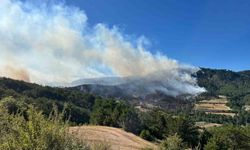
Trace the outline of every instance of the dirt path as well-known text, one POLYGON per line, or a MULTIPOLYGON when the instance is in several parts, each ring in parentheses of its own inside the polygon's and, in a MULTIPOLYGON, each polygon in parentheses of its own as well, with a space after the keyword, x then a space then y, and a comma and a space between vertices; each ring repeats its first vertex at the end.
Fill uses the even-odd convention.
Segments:
POLYGON ((115 150, 140 150, 143 148, 150 148, 157 149, 157 146, 131 133, 125 132, 125 131, 121 129, 103 126, 81 126, 79 127, 70 127, 70 133, 81 139, 82 139, 91 145, 93 143, 104 142, 110 144, 112 149, 115 150))

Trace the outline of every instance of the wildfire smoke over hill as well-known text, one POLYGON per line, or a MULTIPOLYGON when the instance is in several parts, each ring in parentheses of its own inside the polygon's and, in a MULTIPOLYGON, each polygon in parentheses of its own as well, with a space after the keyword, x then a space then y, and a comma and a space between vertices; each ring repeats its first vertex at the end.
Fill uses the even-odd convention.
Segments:
POLYGON ((66 85, 72 81, 84 78, 94 78, 114 76, 124 78, 136 78, 136 84, 131 84, 129 88, 134 87, 138 89, 142 87, 147 91, 153 92, 158 91, 169 93, 172 95, 187 94, 197 94, 203 92, 204 88, 197 86, 196 79, 192 75, 196 73, 198 68, 188 65, 182 64, 158 52, 154 54, 150 50, 146 48, 149 41, 143 36, 136 39, 124 34, 116 26, 110 27, 101 23, 91 26, 88 23, 86 14, 81 10, 75 7, 69 7, 62 3, 45 3, 38 5, 28 1, 8 0, 2 0, 0 4, 0 67, 0 75, 32 82, 57 86, 66 85))

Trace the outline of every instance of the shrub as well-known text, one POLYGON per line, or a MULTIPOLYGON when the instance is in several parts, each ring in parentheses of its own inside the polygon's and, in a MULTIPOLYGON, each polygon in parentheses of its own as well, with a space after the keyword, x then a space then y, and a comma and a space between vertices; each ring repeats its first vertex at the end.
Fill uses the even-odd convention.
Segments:
POLYGON ((142 130, 140 134, 140 137, 146 140, 151 141, 153 140, 153 138, 149 131, 147 130, 142 130))
POLYGON ((62 121, 63 115, 58 113, 56 107, 52 112, 49 118, 44 117, 41 112, 37 111, 33 106, 29 106, 29 107, 26 113, 27 117, 28 118, 24 117, 22 111, 20 111, 15 114, 10 114, 6 108, 0 105, 0 149, 9 150, 74 150, 87 150, 88 148, 84 143, 70 136, 67 132, 67 122, 62 121))
POLYGON ((25 104, 22 100, 17 100, 10 96, 8 97, 4 97, 6 98, 1 99, 0 103, 0 107, 2 107, 6 109, 7 109, 8 113, 12 114, 16 114, 19 111, 25 112, 27 108, 26 102, 25 104))
POLYGON ((180 150, 184 149, 184 144, 183 146, 182 140, 179 136, 175 134, 176 135, 170 136, 165 140, 161 143, 161 150, 180 150))

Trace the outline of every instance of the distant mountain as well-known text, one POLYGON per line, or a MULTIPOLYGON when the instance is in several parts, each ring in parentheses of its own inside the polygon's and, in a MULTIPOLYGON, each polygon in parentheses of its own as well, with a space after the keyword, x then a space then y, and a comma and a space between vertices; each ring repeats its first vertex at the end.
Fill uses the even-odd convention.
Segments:
POLYGON ((110 98, 127 101, 134 105, 141 105, 149 107, 159 107, 171 110, 177 110, 184 109, 190 107, 190 99, 187 99, 188 95, 183 95, 176 97, 170 96, 163 93, 159 92, 153 94, 149 94, 142 97, 141 98, 140 94, 135 91, 126 90, 124 91, 122 86, 127 86, 125 85, 112 86, 106 85, 89 84, 87 85, 82 85, 70 88, 71 90, 75 90, 80 91, 84 93, 91 93, 91 94, 100 96, 106 98, 110 98))
MULTIPOLYGON (((39 102, 46 103, 51 103, 55 102, 61 105, 65 102, 69 101, 73 103, 74 107, 83 106, 87 109, 88 105, 91 105, 91 96, 87 94, 92 94, 96 96, 100 96, 105 98, 109 98, 127 101, 135 105, 146 105, 152 107, 158 106, 164 108, 173 110, 189 108, 194 97, 192 95, 186 94, 175 96, 159 91, 147 94, 147 90, 144 90, 144 87, 158 85, 158 82, 146 82, 138 80, 135 78, 130 78, 108 77, 109 78, 85 79, 76 81, 74 84, 82 84, 77 86, 65 88, 60 88, 43 86, 5 78, 0 78, 0 99, 7 96, 22 97, 27 97, 30 101, 34 100, 38 104, 39 102), (143 86, 133 86, 139 84, 136 82, 144 82, 143 86)), ((235 72, 228 70, 219 70, 215 69, 201 68, 195 76, 197 79, 198 85, 206 88, 207 92, 201 95, 210 96, 227 95, 230 99, 230 104, 234 108, 241 109, 245 105, 250 105, 250 71, 245 71, 235 72)))
POLYGON ((152 80, 145 77, 146 78, 136 77, 107 77, 103 78, 93 78, 83 79, 72 82, 72 85, 77 85, 70 89, 76 89, 86 93, 90 93, 106 97, 112 97, 124 99, 134 99, 132 98, 140 99, 144 99, 150 95, 158 94, 160 93, 167 96, 172 97, 177 97, 192 96, 192 95, 187 93, 181 94, 175 94, 179 92, 178 89, 175 89, 175 85, 171 86, 165 84, 157 80, 152 80))
POLYGON ((249 77, 250 77, 250 70, 245 71, 237 72, 240 73, 242 75, 249 77))
POLYGON ((164 86, 170 91, 161 91, 161 83, 158 81, 144 80, 140 78, 132 77, 121 78, 119 77, 111 77, 107 78, 97 78, 77 80, 71 84, 79 84, 78 86, 72 87, 68 89, 80 91, 84 93, 89 93, 100 96, 106 98, 111 98, 115 99, 128 101, 134 105, 142 105, 148 107, 159 107, 164 108, 170 110, 175 110, 186 109, 190 108, 192 99, 195 98, 190 94, 183 94, 175 96, 172 92, 177 90, 172 86, 164 86), (158 88, 160 90, 154 90, 158 88), (151 88, 149 88, 152 87, 152 91, 151 88))
MULTIPOLYGON (((86 93, 90 93, 101 96, 106 97, 128 100, 138 104, 139 103, 144 103, 156 106, 160 106, 169 109, 175 109, 179 104, 183 104, 185 108, 185 104, 190 103, 187 101, 195 98, 191 95, 186 94, 188 95, 171 96, 171 94, 167 94, 160 91, 156 91, 155 93, 145 94, 143 88, 144 87, 133 86, 137 80, 127 78, 125 79, 117 77, 110 78, 104 78, 88 79, 78 80, 76 83, 80 85, 70 88, 76 90, 86 93), (110 82, 117 83, 112 85, 110 82), (128 79, 131 82, 127 82, 128 79), (126 82, 123 81, 126 80, 126 82)), ((207 91, 206 95, 214 96, 223 95, 230 97, 231 101, 231 105, 240 108, 246 104, 250 103, 250 71, 245 71, 235 72, 230 70, 220 69, 216 69, 202 68, 194 75, 197 79, 197 82, 200 87, 205 87, 207 91)), ((159 83, 149 83, 145 82, 144 86, 151 86, 159 83)))
POLYGON ((222 94, 230 96, 232 96, 236 94, 241 94, 239 93, 245 94, 250 92, 250 71, 244 71, 236 72, 229 70, 218 69, 214 69, 202 68, 201 70, 197 72, 197 77, 198 85, 206 88, 208 92, 215 94, 222 94))

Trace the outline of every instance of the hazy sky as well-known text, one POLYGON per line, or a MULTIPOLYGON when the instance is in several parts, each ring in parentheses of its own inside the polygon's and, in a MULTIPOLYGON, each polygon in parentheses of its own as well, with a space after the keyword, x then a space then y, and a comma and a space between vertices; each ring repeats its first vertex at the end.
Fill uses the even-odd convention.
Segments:
POLYGON ((66 0, 67 4, 79 7, 84 10, 88 17, 88 23, 93 25, 97 23, 104 23, 110 26, 115 25, 122 29, 127 34, 137 36, 144 35, 150 40, 151 44, 150 50, 154 53, 158 49, 167 56, 192 65, 204 67, 223 68, 237 70, 249 69, 250 65, 250 1, 248 0, 66 0))
POLYGON ((250 28, 249 24, 250 20, 250 1, 212 1, 171 0, 167 1, 151 0, 78 0, 0 0, 0 76, 6 76, 11 78, 44 84, 57 85, 65 85, 77 79, 115 76, 126 77, 137 77, 160 83, 157 87, 166 91, 173 89, 178 93, 184 89, 189 93, 196 93, 204 90, 196 86, 196 80, 192 75, 201 67, 220 68, 236 70, 249 69, 250 63, 249 54, 250 28))
POLYGON ((11 78, 24 80, 30 82, 53 85, 69 85, 72 81, 84 78, 91 78, 117 76, 122 77, 135 77, 149 82, 158 83, 152 90, 161 89, 173 93, 173 95, 185 91, 189 93, 198 93, 204 90, 196 85, 196 79, 191 75, 198 70, 198 67, 179 61, 169 57, 163 51, 149 48, 150 39, 142 35, 135 35, 128 33, 119 25, 106 23, 101 21, 94 22, 89 22, 90 18, 83 8, 58 1, 31 0, 27 1, 11 0, 0 0, 0 76, 6 76, 11 78))

